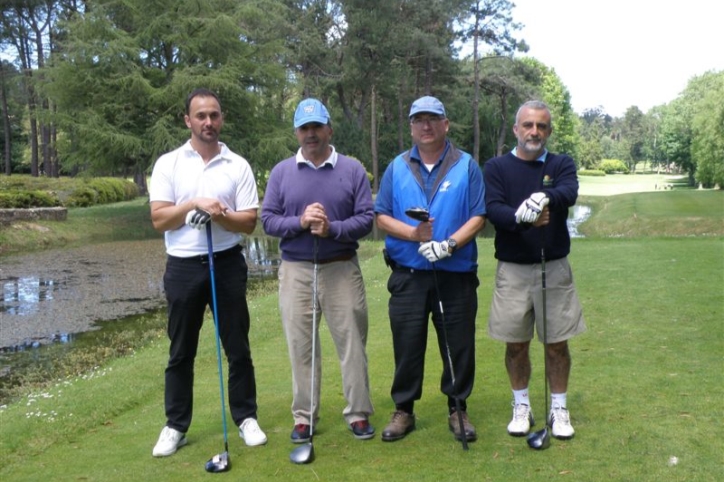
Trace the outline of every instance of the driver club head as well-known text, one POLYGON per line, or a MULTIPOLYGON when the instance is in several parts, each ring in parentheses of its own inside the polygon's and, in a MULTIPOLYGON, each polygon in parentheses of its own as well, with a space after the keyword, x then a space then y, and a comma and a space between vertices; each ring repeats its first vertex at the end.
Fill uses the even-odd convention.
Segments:
POLYGON ((543 429, 532 433, 527 436, 527 443, 529 447, 535 450, 542 450, 547 449, 550 445, 550 431, 547 425, 543 429))
POLYGON ((305 444, 300 446, 292 451, 290 455, 290 459, 292 463, 299 464, 304 464, 309 463, 313 461, 315 456, 313 446, 311 442, 305 444))
POLYGON ((207 472, 214 473, 224 472, 228 471, 231 467, 230 459, 228 452, 223 452, 212 457, 205 465, 205 469, 207 472))
POLYGON ((429 212, 426 208, 420 207, 414 207, 406 210, 405 213, 406 215, 411 218, 421 222, 427 222, 429 219, 429 212))

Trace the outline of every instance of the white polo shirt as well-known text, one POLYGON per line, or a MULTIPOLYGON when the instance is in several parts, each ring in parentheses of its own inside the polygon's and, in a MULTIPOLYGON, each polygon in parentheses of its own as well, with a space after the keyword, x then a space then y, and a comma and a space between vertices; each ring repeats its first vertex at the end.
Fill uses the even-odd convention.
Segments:
MULTIPOLYGON (((220 143, 220 153, 206 164, 188 140, 183 146, 160 157, 154 165, 149 191, 149 202, 160 201, 182 204, 196 197, 205 197, 217 199, 231 211, 240 211, 259 208, 259 202, 257 188, 251 167, 245 159, 229 150, 225 144, 220 143)), ((178 229, 166 231, 164 235, 167 255, 185 257, 208 254, 206 231, 194 229, 185 224, 178 229)), ((241 234, 228 231, 211 222, 214 252, 226 250, 238 244, 241 240, 241 234)))

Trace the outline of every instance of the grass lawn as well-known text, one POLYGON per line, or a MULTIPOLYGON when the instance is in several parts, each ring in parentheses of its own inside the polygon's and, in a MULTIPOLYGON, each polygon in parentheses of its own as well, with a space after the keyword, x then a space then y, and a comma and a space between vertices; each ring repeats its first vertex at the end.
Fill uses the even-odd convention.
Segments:
MULTIPOLYGON (((589 330, 572 341, 573 368, 568 400, 577 437, 567 442, 553 440, 548 451, 529 450, 524 439, 508 437, 505 429, 511 414, 511 395, 503 363, 504 346, 486 335, 487 314, 493 287, 494 265, 492 239, 479 239, 480 256, 476 386, 467 406, 480 438, 465 453, 447 429, 445 399, 438 389, 441 364, 433 337, 429 340, 424 395, 416 405, 418 429, 400 442, 382 443, 379 436, 395 406, 389 397, 393 360, 388 319, 386 282, 389 273, 380 256, 381 242, 364 242, 361 252, 370 312, 369 355, 370 381, 376 414, 371 418, 379 433, 370 441, 355 441, 344 424, 341 412, 344 407, 338 363, 326 325, 322 322, 323 379, 320 421, 314 442, 317 459, 303 467, 290 463, 291 385, 289 362, 278 313, 276 293, 262 293, 250 300, 253 353, 257 377, 260 423, 270 439, 265 447, 246 447, 231 424, 229 433, 232 468, 227 474, 209 475, 202 468, 207 459, 223 450, 213 323, 208 316, 197 359, 194 421, 188 435, 190 443, 171 458, 155 459, 150 454, 163 423, 163 376, 169 342, 162 336, 127 357, 100 364, 96 369, 52 384, 0 409, 0 480, 7 481, 160 481, 241 480, 502 481, 506 480, 719 481, 724 460, 724 444, 718 434, 723 416, 724 378, 722 322, 724 315, 724 240, 723 233, 694 236, 661 234, 678 217, 711 217, 722 226, 722 192, 688 191, 688 198, 678 198, 676 190, 654 193, 660 200, 614 196, 606 206, 620 217, 634 213, 649 220, 645 231, 634 230, 617 238, 603 234, 574 240, 571 259, 589 330), (691 198, 715 195, 703 202, 691 198)), ((543 417, 542 349, 534 343, 531 397, 537 418, 543 417)), ((594 209, 592 224, 601 215, 594 209)))
POLYGON ((605 196, 628 193, 633 193, 659 191, 664 191, 663 186, 671 185, 677 188, 681 188, 686 187, 687 176, 664 174, 648 173, 646 174, 611 174, 599 177, 593 176, 579 176, 579 195, 586 196, 605 196))

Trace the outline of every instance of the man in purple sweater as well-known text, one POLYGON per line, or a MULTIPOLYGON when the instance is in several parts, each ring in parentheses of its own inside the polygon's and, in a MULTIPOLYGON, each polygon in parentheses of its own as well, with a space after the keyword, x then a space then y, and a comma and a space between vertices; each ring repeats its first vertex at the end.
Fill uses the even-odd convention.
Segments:
POLYGON ((370 186, 365 169, 359 161, 338 153, 330 143, 333 131, 329 114, 324 105, 316 99, 305 99, 297 107, 294 118, 295 134, 300 146, 296 155, 278 163, 271 172, 264 197, 261 217, 265 233, 280 238, 281 262, 279 269, 279 306, 292 366, 293 392, 292 412, 295 425, 290 437, 293 443, 304 443, 310 439, 310 421, 315 428, 319 413, 321 371, 321 350, 315 349, 314 374, 314 407, 311 414, 310 384, 312 377, 312 335, 319 348, 319 330, 313 333, 313 304, 317 304, 324 316, 335 344, 341 367, 344 395, 348 404, 343 411, 344 420, 357 439, 371 439, 375 432, 368 418, 373 412, 369 388, 366 349, 368 318, 365 288, 356 252, 359 240, 371 232, 374 214, 370 186), (317 268, 317 297, 313 300, 315 264, 317 268))
POLYGON ((571 245, 567 225, 568 208, 576 204, 578 185, 575 162, 569 156, 552 154, 544 147, 552 131, 550 110, 542 101, 528 101, 519 108, 513 130, 518 141, 515 149, 506 155, 488 160, 484 165, 486 202, 488 218, 495 226, 495 256, 498 260, 495 288, 490 313, 488 330, 491 337, 506 342, 505 363, 513 392, 513 416, 507 431, 514 436, 526 435, 534 423, 528 393, 531 365, 528 348, 536 330, 540 341, 544 342, 548 381, 551 389, 551 410, 549 416, 553 436, 560 439, 568 439, 574 436, 566 401, 571 362, 568 340, 586 329, 570 266, 567 259, 571 245), (541 264, 543 254, 546 262, 546 340, 543 339, 541 264))

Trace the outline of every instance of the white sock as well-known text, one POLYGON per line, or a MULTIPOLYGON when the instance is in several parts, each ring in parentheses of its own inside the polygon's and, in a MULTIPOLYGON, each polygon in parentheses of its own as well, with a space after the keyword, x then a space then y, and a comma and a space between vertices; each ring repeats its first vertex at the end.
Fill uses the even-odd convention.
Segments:
POLYGON ((524 404, 530 406, 529 394, 528 393, 528 388, 520 390, 513 390, 515 404, 524 404))
POLYGON ((566 408, 567 397, 567 393, 558 393, 560 394, 551 393, 551 409, 560 408, 566 408))

